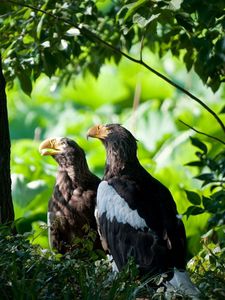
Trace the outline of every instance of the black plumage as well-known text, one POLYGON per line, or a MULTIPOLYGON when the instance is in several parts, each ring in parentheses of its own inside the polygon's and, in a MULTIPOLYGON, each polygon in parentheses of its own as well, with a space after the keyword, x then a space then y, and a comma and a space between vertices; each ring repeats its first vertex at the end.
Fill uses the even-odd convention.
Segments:
MULTIPOLYGON (((89 129, 88 136, 97 138, 101 140, 105 146, 107 158, 103 180, 99 186, 97 196, 96 215, 100 233, 104 242, 104 248, 109 250, 119 271, 125 266, 131 256, 135 259, 141 275, 147 275, 151 276, 166 272, 168 276, 167 279, 175 278, 175 270, 177 270, 176 275, 183 274, 186 266, 186 238, 184 226, 178 214, 175 203, 169 190, 161 183, 150 175, 141 165, 137 157, 137 145, 136 140, 132 134, 123 127, 117 124, 110 124, 106 125, 98 125, 89 129)), ((185 280, 190 284, 189 279, 185 280)), ((182 282, 180 285, 187 284, 182 282)))
POLYGON ((101 245, 97 231, 97 227, 94 212, 96 201, 97 188, 101 180, 91 172, 88 167, 84 151, 77 143, 70 139, 66 138, 49 138, 40 144, 39 150, 42 155, 51 155, 59 165, 56 177, 56 181, 52 195, 49 201, 48 208, 49 241, 51 248, 58 250, 58 252, 63 253, 73 248, 76 238, 81 238, 87 235, 90 229, 96 231, 96 239, 94 243, 94 248, 101 249, 101 245))

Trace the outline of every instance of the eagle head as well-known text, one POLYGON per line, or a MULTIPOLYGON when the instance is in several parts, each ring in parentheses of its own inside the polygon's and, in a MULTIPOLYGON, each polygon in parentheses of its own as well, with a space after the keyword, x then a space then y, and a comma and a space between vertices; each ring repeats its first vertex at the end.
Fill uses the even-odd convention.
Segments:
POLYGON ((84 152, 79 146, 76 142, 68 138, 62 137, 57 137, 53 138, 49 138, 45 140, 40 144, 39 148, 39 152, 44 156, 48 155, 52 156, 61 166, 63 164, 64 166, 69 165, 74 163, 74 160, 78 161, 79 159, 83 159, 85 156, 84 152))
POLYGON ((105 125, 96 125, 90 128, 87 133, 87 137, 91 137, 100 139, 103 143, 106 148, 107 151, 121 158, 121 159, 125 161, 136 158, 137 145, 135 137, 131 134, 132 133, 119 124, 107 124, 105 125))

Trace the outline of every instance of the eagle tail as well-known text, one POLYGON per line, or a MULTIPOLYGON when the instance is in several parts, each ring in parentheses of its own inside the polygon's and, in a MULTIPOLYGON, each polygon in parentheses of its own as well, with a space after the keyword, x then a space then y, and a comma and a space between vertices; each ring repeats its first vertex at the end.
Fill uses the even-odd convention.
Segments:
POLYGON ((48 211, 47 214, 47 218, 48 234, 48 239, 50 251, 54 252, 53 251, 53 238, 52 234, 51 227, 54 222, 55 218, 55 213, 48 211))
POLYGON ((107 258, 111 265, 111 266, 113 273, 118 273, 119 271, 117 266, 112 256, 113 255, 107 254, 107 258))
POLYGON ((168 282, 166 284, 167 292, 166 290, 167 295, 167 299, 170 299, 170 296, 171 292, 179 291, 190 297, 194 300, 198 300, 200 295, 200 291, 198 289, 192 282, 187 272, 185 271, 180 271, 176 269, 175 268, 173 278, 168 282))

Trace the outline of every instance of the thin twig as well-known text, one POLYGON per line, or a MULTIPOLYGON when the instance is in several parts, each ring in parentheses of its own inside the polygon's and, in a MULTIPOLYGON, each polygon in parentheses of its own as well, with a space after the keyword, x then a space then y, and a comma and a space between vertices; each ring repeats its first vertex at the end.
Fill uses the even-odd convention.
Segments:
POLYGON ((141 85, 139 81, 137 84, 136 84, 134 97, 133 102, 132 120, 132 128, 134 133, 135 133, 136 127, 137 111, 138 107, 140 103, 141 93, 141 85))
MULTIPOLYGON (((11 0, 3 0, 3 1, 25 7, 29 8, 37 12, 40 12, 58 20, 62 21, 67 24, 72 26, 78 29, 82 34, 90 39, 98 42, 110 49, 114 52, 119 54, 125 57, 129 60, 141 65, 162 79, 168 83, 184 93, 192 99, 198 103, 210 113, 216 120, 220 126, 224 133, 225 133, 225 126, 219 116, 209 107, 201 100, 197 97, 184 88, 177 84, 167 77, 161 73, 151 67, 142 60, 142 51, 141 54, 141 59, 136 59, 119 49, 115 47, 111 44, 105 41, 98 36, 90 30, 86 28, 69 21, 63 18, 38 8, 31 5, 25 4, 11 0)), ((225 144, 222 140, 215 138, 218 140, 224 144, 225 144)))
POLYGON ((188 124, 181 120, 179 120, 180 122, 186 126, 194 131, 199 134, 201 134, 217 141, 225 145, 225 142, 222 140, 216 137, 200 131, 196 129, 188 124))
POLYGON ((195 101, 197 102, 203 107, 216 119, 225 134, 225 126, 222 121, 216 113, 201 100, 191 93, 179 85, 174 82, 164 75, 157 71, 153 69, 144 62, 140 62, 141 65, 145 66, 145 68, 146 68, 171 85, 180 90, 191 98, 195 101))
POLYGON ((140 61, 143 61, 143 51, 144 45, 145 31, 144 34, 142 36, 140 44, 140 61))

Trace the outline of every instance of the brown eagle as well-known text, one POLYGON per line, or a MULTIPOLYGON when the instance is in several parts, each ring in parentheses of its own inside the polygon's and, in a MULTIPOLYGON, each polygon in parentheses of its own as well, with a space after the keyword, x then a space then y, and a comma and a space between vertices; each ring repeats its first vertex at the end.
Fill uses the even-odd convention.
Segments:
POLYGON ((152 276, 164 273, 167 273, 167 284, 181 290, 190 295, 198 295, 198 290, 193 285, 185 271, 186 263, 186 238, 184 226, 178 214, 175 203, 169 190, 161 183, 149 174, 141 165, 137 157, 137 145, 136 140, 132 134, 125 128, 117 124, 109 124, 105 125, 98 125, 89 129, 87 135, 101 140, 106 150, 106 165, 103 179, 98 188, 96 210, 95 214, 103 242, 103 247, 109 251, 113 257, 116 268, 120 271, 126 264, 129 258, 133 257, 139 269, 141 275, 147 275, 152 276))
MULTIPOLYGON (((56 177, 56 181, 52 195, 49 201, 48 207, 49 243, 51 248, 58 250, 58 252, 63 253, 70 250, 76 237, 80 238, 87 235, 87 227, 97 232, 97 227, 94 212, 96 201, 96 194, 100 179, 91 172, 88 167, 84 151, 76 142, 68 138, 49 138, 42 142, 39 147, 40 155, 51 155, 59 165, 56 177)), ((94 248, 101 249, 101 245, 98 234, 94 244, 94 248)))

